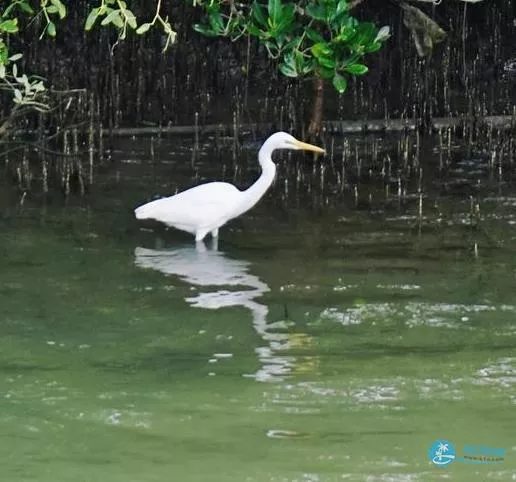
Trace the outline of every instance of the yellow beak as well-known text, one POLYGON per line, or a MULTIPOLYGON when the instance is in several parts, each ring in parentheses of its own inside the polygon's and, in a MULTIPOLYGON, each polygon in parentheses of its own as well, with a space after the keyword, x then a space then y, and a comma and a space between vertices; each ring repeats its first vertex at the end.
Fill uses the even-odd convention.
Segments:
POLYGON ((311 151, 319 153, 325 154, 325 150, 317 146, 296 140, 295 145, 300 149, 311 151))

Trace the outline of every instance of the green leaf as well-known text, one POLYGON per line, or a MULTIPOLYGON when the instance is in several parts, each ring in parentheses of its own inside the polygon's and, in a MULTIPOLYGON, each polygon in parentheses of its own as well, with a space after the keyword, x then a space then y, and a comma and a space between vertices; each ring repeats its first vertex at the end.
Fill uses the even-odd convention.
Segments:
POLYGON ((308 59, 304 58, 302 68, 302 73, 303 75, 312 74, 317 70, 318 66, 317 61, 314 59, 308 59))
POLYGON ((311 40, 315 43, 324 43, 325 41, 324 37, 317 31, 313 29, 306 29, 306 34, 310 40, 311 40))
POLYGON ((109 25, 107 24, 113 23, 116 27, 121 28, 123 28, 124 23, 120 15, 120 11, 118 10, 113 10, 102 20, 101 25, 104 26, 109 25))
POLYGON ((224 26, 222 16, 219 10, 217 9, 213 9, 209 14, 209 22, 214 33, 220 35, 224 32, 224 26))
POLYGON ((318 4, 310 3, 306 8, 306 13, 311 17, 316 20, 323 21, 325 21, 327 17, 327 12, 325 6, 318 4))
POLYGON ((355 29, 358 27, 359 23, 359 22, 355 17, 349 16, 346 19, 346 21, 345 26, 351 29, 355 29))
POLYGON ((271 27, 276 26, 279 24, 282 13, 282 5, 281 0, 268 0, 268 4, 269 24, 271 27))
POLYGON ((18 32, 18 21, 15 17, 15 19, 6 20, 0 23, 0 31, 8 33, 14 33, 18 32))
POLYGON ((117 15, 114 16, 112 22, 117 28, 122 29, 124 26, 124 21, 120 13, 120 11, 116 11, 117 15))
POLYGON ((330 21, 333 28, 337 28, 345 22, 348 15, 348 5, 346 0, 340 0, 330 14, 330 21))
POLYGON ((34 13, 34 11, 29 3, 22 1, 22 2, 18 4, 19 8, 24 12, 28 14, 33 15, 34 13))
POLYGON ((294 55, 296 70, 304 74, 308 73, 311 69, 312 65, 311 61, 304 56, 303 53, 298 50, 294 50, 294 55))
POLYGON ((348 1, 346 0, 340 0, 337 5, 336 11, 336 15, 339 15, 348 11, 348 1))
POLYGON ((94 25, 98 17, 100 9, 98 8, 93 8, 90 12, 86 20, 85 27, 86 32, 91 30, 91 29, 94 25))
POLYGON ((262 32, 256 25, 251 24, 247 26, 247 32, 251 35, 258 37, 260 37, 262 32))
POLYGON ((314 57, 318 59, 321 57, 327 57, 333 54, 333 52, 328 43, 324 42, 320 42, 315 44, 311 47, 311 51, 314 57))
MULTIPOLYGON (((141 35, 147 32, 150 28, 152 24, 150 23, 143 23, 136 29, 136 33, 139 35, 141 35)), ((198 25, 194 25, 194 29, 198 31, 200 31, 196 28, 200 26, 198 25)))
POLYGON ((46 12, 50 14, 53 14, 58 13, 58 9, 57 6, 53 5, 49 5, 51 6, 46 7, 46 12))
POLYGON ((373 43, 366 46, 364 50, 367 53, 372 53, 378 51, 382 46, 383 45, 379 42, 373 42, 373 43))
POLYGON ((376 37, 377 33, 376 27, 373 23, 367 22, 360 22, 356 28, 357 39, 357 43, 364 45, 368 44, 373 42, 376 37))
POLYGON ((115 10, 111 8, 104 5, 103 5, 99 7, 98 6, 99 12, 99 16, 105 15, 109 15, 110 13, 114 11, 115 10))
POLYGON ((338 73, 334 73, 336 74, 333 77, 333 84, 336 90, 341 94, 345 92, 347 88, 347 81, 345 77, 338 73))
POLYGON ((339 34, 334 38, 334 42, 340 43, 344 43, 349 42, 349 41, 355 34, 355 30, 346 25, 345 25, 340 28, 339 34))
POLYGON ((287 22, 285 23, 291 22, 293 21, 295 17, 296 7, 294 3, 288 3, 283 5, 281 12, 282 22, 287 22))
POLYGON ((54 22, 50 21, 47 25, 46 31, 49 36, 54 37, 56 36, 56 28, 54 22))
POLYGON ((130 9, 125 9, 124 12, 125 16, 125 20, 126 20, 128 25, 134 30, 137 28, 137 23, 136 18, 132 11, 128 10, 130 9))
POLYGON ((322 68, 321 67, 318 71, 319 76, 325 79, 332 79, 334 76, 334 70, 322 68))
POLYGON ((61 20, 65 18, 66 16, 66 9, 65 5, 60 1, 62 0, 51 0, 51 2, 57 9, 59 16, 61 20))
MULTIPOLYGON (((108 15, 105 16, 101 23, 101 24, 104 28, 105 26, 115 22, 115 18, 117 18, 118 17, 121 21, 120 15, 120 11, 118 10, 111 10, 108 15)), ((122 24, 123 26, 123 21, 122 24)))
POLYGON ((363 75, 368 72, 368 68, 366 65, 355 63, 357 64, 352 64, 345 67, 345 70, 349 73, 353 75, 363 75))
POLYGON ((279 69, 282 74, 288 77, 294 78, 298 76, 297 70, 290 65, 284 62, 279 65, 279 69))
POLYGON ((295 15, 295 6, 292 2, 284 5, 281 12, 280 21, 278 25, 278 29, 282 31, 289 30, 294 21, 295 15))
POLYGON ((35 14, 33 10, 29 3, 25 0, 12 0, 8 2, 2 2, 7 3, 6 7, 0 15, 0 18, 8 19, 12 16, 11 11, 16 8, 17 8, 23 12, 31 14, 35 14))
POLYGON ((252 14, 257 23, 264 27, 267 27, 267 20, 264 12, 262 7, 255 1, 253 4, 252 9, 252 14))
POLYGON ((8 51, 7 47, 2 39, 0 37, 0 65, 4 65, 8 63, 8 51))
MULTIPOLYGON (((205 25, 199 24, 195 24, 193 28, 194 28, 194 30, 201 34, 210 37, 214 37, 218 35, 209 27, 205 25)), ((137 29, 137 33, 143 33, 147 31, 149 28, 151 24, 144 24, 137 29), (138 31, 141 29, 146 25, 150 25, 149 26, 141 32, 138 31)))
POLYGON ((24 56, 20 52, 9 57, 9 61, 12 62, 14 62, 21 59, 24 56))
POLYGON ((321 57, 317 58, 318 63, 323 67, 330 69, 334 69, 336 65, 335 60, 330 58, 324 57, 321 57))

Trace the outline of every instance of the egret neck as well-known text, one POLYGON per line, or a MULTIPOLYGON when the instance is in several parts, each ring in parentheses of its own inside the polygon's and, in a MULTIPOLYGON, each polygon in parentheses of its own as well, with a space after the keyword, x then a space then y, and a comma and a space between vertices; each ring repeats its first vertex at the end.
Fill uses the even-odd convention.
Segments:
POLYGON ((263 196, 271 185, 275 178, 276 172, 276 166, 272 160, 272 153, 274 149, 268 142, 265 142, 258 153, 258 160, 262 170, 262 172, 258 180, 246 190, 242 192, 242 203, 237 207, 238 214, 242 214, 252 208, 263 196))

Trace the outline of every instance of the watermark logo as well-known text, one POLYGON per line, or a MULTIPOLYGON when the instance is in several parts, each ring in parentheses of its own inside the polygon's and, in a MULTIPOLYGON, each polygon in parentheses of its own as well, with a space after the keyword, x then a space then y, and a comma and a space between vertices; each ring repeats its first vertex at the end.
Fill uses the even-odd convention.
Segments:
POLYGON ((456 452, 455 447, 452 443, 447 440, 436 440, 429 449, 428 453, 428 457, 431 462, 436 465, 441 466, 445 466, 450 464, 454 462, 456 457, 456 452))
POLYGON ((428 459, 435 465, 441 467, 447 466, 455 462, 460 462, 470 464, 495 464, 504 462, 505 458, 505 449, 501 448, 497 448, 480 445, 464 445, 461 455, 458 455, 454 444, 447 440, 441 439, 433 442, 428 451, 428 459))

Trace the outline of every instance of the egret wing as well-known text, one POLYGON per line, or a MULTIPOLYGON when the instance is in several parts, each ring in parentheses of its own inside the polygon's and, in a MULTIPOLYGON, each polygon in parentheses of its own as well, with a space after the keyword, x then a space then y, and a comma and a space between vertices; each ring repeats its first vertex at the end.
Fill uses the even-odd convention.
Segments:
POLYGON ((193 232, 199 227, 209 225, 218 219, 228 218, 236 203, 240 192, 236 187, 228 183, 214 182, 197 186, 173 196, 156 200, 142 206, 136 209, 136 216, 141 219, 152 218, 169 225, 193 232))

